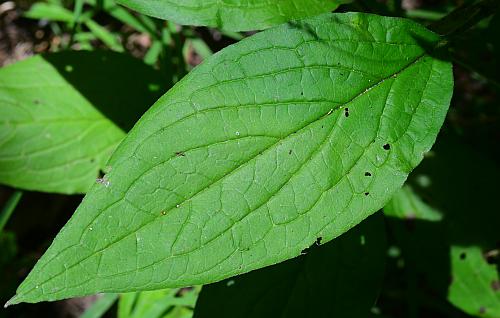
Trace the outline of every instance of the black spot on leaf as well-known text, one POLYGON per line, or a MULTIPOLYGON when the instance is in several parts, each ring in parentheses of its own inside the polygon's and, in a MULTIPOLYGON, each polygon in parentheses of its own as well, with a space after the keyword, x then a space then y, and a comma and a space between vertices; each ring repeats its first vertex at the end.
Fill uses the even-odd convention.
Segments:
POLYGON ((467 253, 463 252, 459 255, 460 260, 465 260, 466 258, 466 254, 467 253))

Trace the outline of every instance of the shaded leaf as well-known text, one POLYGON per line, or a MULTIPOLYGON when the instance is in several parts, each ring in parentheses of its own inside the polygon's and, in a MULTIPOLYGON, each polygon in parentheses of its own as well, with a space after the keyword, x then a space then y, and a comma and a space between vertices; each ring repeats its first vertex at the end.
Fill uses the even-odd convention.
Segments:
POLYGON ((390 202, 384 207, 384 214, 394 217, 410 220, 417 219, 429 221, 438 221, 442 220, 442 216, 441 212, 425 203, 413 190, 410 185, 406 185, 395 193, 390 202))
POLYGON ((480 317, 500 318, 500 286, 496 284, 499 278, 498 256, 500 217, 496 209, 496 183, 500 176, 500 172, 496 164, 452 137, 443 135, 433 149, 431 153, 411 175, 408 181, 415 194, 426 198, 432 206, 437 208, 443 217, 442 222, 426 222, 415 220, 412 224, 396 225, 393 220, 388 223, 391 232, 396 234, 403 251, 406 267, 416 269, 420 284, 427 283, 433 290, 430 296, 426 293, 423 297, 429 297, 434 300, 436 294, 468 314, 480 317))
POLYGON ((12 302, 50 300, 92 293, 158 289, 208 283, 277 263, 296 256, 320 237, 327 242, 345 232, 382 207, 402 184, 432 145, 444 119, 450 99, 452 86, 451 65, 430 55, 419 43, 436 44, 440 38, 412 21, 361 14, 329 14, 292 26, 284 25, 246 39, 210 57, 158 101, 140 120, 110 160, 111 171, 106 175, 109 185, 96 184, 23 284, 12 302))
POLYGON ((385 231, 382 215, 374 215, 337 239, 322 246, 314 246, 303 256, 269 267, 203 287, 195 308, 195 318, 214 317, 258 317, 262 318, 281 317, 332 317, 353 318, 366 317, 374 304, 383 280, 385 256, 385 231))
POLYGON ((224 2, 213 0, 192 0, 187 2, 183 0, 118 0, 117 2, 141 13, 163 19, 186 25, 209 26, 232 31, 238 31, 259 30, 296 19, 309 17, 334 10, 342 3, 347 1, 337 0, 276 0, 272 4, 264 0, 244 1, 240 0, 228 2, 224 2))
POLYGON ((452 246, 450 256, 451 260, 452 278, 452 282, 449 289, 448 297, 451 302, 466 312, 475 316, 484 317, 496 318, 500 317, 500 279, 496 264, 489 264, 485 256, 479 247, 468 247, 452 246))
POLYGON ((2 105, 0 109, 0 183, 20 188, 47 192, 76 193, 86 192, 95 181, 98 176, 99 169, 103 169, 112 151, 125 135, 123 128, 126 132, 146 109, 144 102, 154 102, 162 91, 162 81, 158 73, 141 62, 128 56, 106 52, 66 52, 34 57, 0 69, 0 98, 2 105))

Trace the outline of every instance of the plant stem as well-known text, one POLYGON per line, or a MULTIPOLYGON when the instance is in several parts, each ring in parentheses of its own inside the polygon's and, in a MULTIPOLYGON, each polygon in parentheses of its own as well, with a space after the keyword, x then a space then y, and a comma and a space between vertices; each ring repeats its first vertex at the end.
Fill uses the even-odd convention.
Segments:
POLYGON ((23 192, 21 191, 15 191, 11 196, 2 210, 0 214, 0 232, 2 232, 5 226, 20 200, 22 196, 23 192))
POLYGON ((500 8, 500 1, 496 0, 480 0, 469 4, 467 4, 459 7, 443 18, 430 26, 430 29, 443 36, 449 38, 461 33, 472 27, 482 20, 494 14, 500 8))

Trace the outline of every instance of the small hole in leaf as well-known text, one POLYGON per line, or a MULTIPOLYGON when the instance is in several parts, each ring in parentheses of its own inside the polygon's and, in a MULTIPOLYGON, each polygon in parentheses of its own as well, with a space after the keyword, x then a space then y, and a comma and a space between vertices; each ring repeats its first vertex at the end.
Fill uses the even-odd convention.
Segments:
POLYGON ((105 174, 103 170, 99 170, 98 174, 98 178, 102 178, 101 179, 103 178, 105 174))
POLYGON ((364 175, 368 177, 373 175, 369 172, 365 172, 365 174, 364 175))
POLYGON ((364 195, 367 196, 369 195, 369 192, 365 192, 364 195))
POLYGON ((345 108, 345 113, 344 111, 345 117, 349 117, 349 109, 347 108, 345 108))
POLYGON ((459 255, 460 260, 465 260, 466 258, 466 254, 467 253, 463 252, 459 255))
POLYGON ((300 95, 303 96, 304 94, 304 92, 301 92, 300 95))
POLYGON ((322 237, 321 236, 317 238, 315 243, 317 244, 315 245, 321 245, 322 237))
POLYGON ((177 152, 174 154, 178 157, 185 157, 185 153, 181 151, 177 152))
POLYGON ((290 156, 292 154, 292 150, 290 149, 288 153, 290 156))
POLYGON ((162 216, 163 215, 166 215, 167 214, 166 211, 162 210, 164 211, 161 211, 162 216))
POLYGON ((383 149, 386 150, 390 150, 390 144, 386 143, 388 144, 383 145, 383 149))

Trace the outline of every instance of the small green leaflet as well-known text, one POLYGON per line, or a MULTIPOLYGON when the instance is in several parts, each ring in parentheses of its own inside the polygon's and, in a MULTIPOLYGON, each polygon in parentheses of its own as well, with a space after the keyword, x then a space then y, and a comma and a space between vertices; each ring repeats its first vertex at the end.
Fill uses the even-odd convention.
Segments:
POLYGON ((375 214, 335 240, 320 247, 321 239, 301 256, 276 265, 261 269, 216 283, 204 286, 195 307, 195 318, 231 318, 236 317, 240 318, 309 317, 333 317, 352 318, 367 317, 376 300, 383 281, 386 250, 384 221, 381 214, 375 214))
POLYGON ((321 237, 325 243, 345 232, 385 205, 433 143, 446 115, 452 92, 451 64, 433 57, 430 48, 438 44, 439 36, 408 20, 353 13, 349 14, 327 14, 292 25, 284 25, 252 36, 210 57, 169 91, 144 115, 117 149, 109 162, 111 170, 105 177, 109 185, 95 184, 73 216, 21 286, 10 303, 52 300, 101 292, 121 292, 189 286, 214 282, 295 257, 321 237))
POLYGON ((161 94, 162 81, 158 73, 141 62, 129 56, 106 52, 65 52, 33 57, 0 70, 0 183, 23 189, 71 194, 86 192, 98 177, 99 170, 103 169, 112 152, 135 122, 147 108, 145 101, 154 102, 161 94), (131 76, 123 76, 125 68, 131 76))
POLYGON ((309 17, 334 10, 341 4, 350 1, 340 0, 275 0, 271 3, 266 0, 255 0, 251 1, 245 0, 221 1, 215 0, 118 0, 117 2, 141 13, 185 25, 208 26, 231 31, 239 31, 260 30, 292 20, 309 17))

